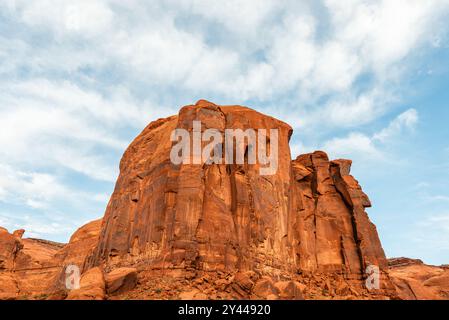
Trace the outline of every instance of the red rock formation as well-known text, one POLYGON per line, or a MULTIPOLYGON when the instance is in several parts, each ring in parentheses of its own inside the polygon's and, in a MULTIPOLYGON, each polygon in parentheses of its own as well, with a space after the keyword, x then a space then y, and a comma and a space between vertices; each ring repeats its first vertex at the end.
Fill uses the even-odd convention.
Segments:
POLYGON ((102 218, 91 222, 78 229, 71 237, 69 243, 60 250, 58 252, 55 257, 58 262, 61 266, 66 266, 71 264, 78 266, 83 269, 86 258, 92 251, 97 245, 102 223, 102 218))
POLYGON ((0 228, 0 270, 6 270, 14 268, 15 260, 17 254, 23 247, 23 245, 19 238, 10 233, 4 228, 0 228))
POLYGON ((130 265, 140 262, 155 269, 168 269, 240 271, 253 271, 272 276, 288 273, 338 273, 354 279, 362 279, 366 267, 372 263, 386 272, 387 264, 375 227, 369 220, 364 208, 372 205, 357 182, 349 173, 351 164, 350 160, 338 160, 330 162, 324 152, 303 155, 291 162, 289 142, 292 131, 290 126, 280 121, 247 108, 238 106, 218 106, 206 101, 199 101, 196 105, 186 106, 176 116, 152 122, 134 141, 126 151, 120 165, 121 172, 105 214, 99 244, 89 262, 90 266, 105 264, 106 268, 113 268, 118 265, 130 265), (199 165, 191 164, 175 165, 170 162, 171 136, 173 129, 182 128, 191 132, 194 119, 203 122, 202 130, 215 127, 223 134, 226 129, 279 129, 279 163, 277 172, 270 176, 262 176, 259 172, 260 165, 210 164, 199 165))
POLYGON ((70 291, 67 297, 67 300, 104 300, 105 296, 105 290, 106 286, 103 272, 100 267, 95 267, 85 272, 82 276, 80 280, 80 288, 70 291))
POLYGON ((295 182, 292 187, 291 201, 298 214, 296 219, 298 244, 296 248, 300 270, 331 272, 339 271, 349 274, 362 274, 368 265, 376 265, 385 271, 387 267, 387 262, 375 227, 369 220, 364 208, 372 206, 370 201, 355 179, 350 174, 351 160, 341 160, 329 161, 327 155, 319 151, 312 154, 301 155, 294 161, 292 166, 295 182))
POLYGON ((66 245, 49 241, 37 239, 22 238, 25 230, 19 230, 10 235, 5 228, 0 228, 0 299, 29 298, 41 298, 50 296, 58 292, 58 297, 65 296, 66 292, 65 283, 65 266, 72 264, 82 267, 86 258, 97 244, 101 224, 101 220, 97 220, 92 222, 81 228, 73 235, 69 243, 66 245))
POLYGON ((200 105, 183 107, 178 117, 173 117, 151 123, 126 151, 121 163, 121 173, 106 212, 100 242, 92 263, 97 264, 104 261, 111 263, 147 259, 151 265, 166 268, 181 267, 211 270, 217 269, 251 269, 261 260, 269 261, 262 266, 292 266, 290 254, 281 250, 284 244, 283 236, 287 234, 288 205, 286 201, 290 179, 290 154, 288 144, 291 128, 284 123, 243 107, 220 107, 202 101, 200 105), (227 128, 279 128, 279 145, 281 157, 277 174, 269 177, 260 177, 257 166, 217 165, 204 166, 198 165, 187 165, 177 166, 171 163, 169 155, 172 145, 170 138, 171 133, 176 127, 191 130, 193 120, 201 120, 205 128, 217 128, 222 132, 227 128))
POLYGON ((106 288, 108 294, 117 294, 129 291, 135 287, 137 283, 137 270, 134 268, 118 268, 106 275, 106 288))
POLYGON ((31 239, 22 239, 23 230, 16 231, 10 235, 5 228, 0 231, 0 284, 0 298, 7 299, 22 296, 36 295, 44 293, 46 289, 54 280, 55 270, 52 266, 55 253, 62 247, 59 244, 41 240, 31 239))
MULTIPOLYGON (((120 163, 120 174, 103 219, 85 225, 74 234, 66 246, 40 240, 22 239, 23 230, 10 234, 0 227, 0 298, 16 298, 20 295, 46 294, 54 298, 85 299, 122 298, 193 299, 340 299, 396 298, 395 287, 402 298, 423 297, 415 290, 403 291, 412 283, 394 269, 394 286, 388 274, 388 265, 375 228, 364 209, 372 205, 356 180, 350 174, 351 160, 330 160, 322 151, 302 155, 291 161, 289 142, 292 130, 288 124, 242 106, 219 106, 201 99, 197 104, 183 107, 177 116, 157 120, 148 125, 127 149, 120 163), (276 148, 269 129, 279 129, 278 144, 279 158, 277 170, 273 175, 260 175, 261 164, 173 164, 170 159, 172 130, 185 129, 192 134, 194 119, 202 122, 202 131, 212 128, 224 135, 226 129, 265 129, 269 142, 267 149, 276 148), (65 267, 71 264, 79 266, 82 272, 81 288, 70 292, 64 288, 65 267), (381 290, 368 291, 364 282, 366 266, 378 266, 382 274, 381 290), (45 271, 36 276, 31 270, 45 271), (180 285, 185 289, 181 293, 177 289, 180 285)), ((446 279, 444 274, 425 278, 429 285, 440 285, 446 279)), ((248 142, 243 140, 244 151, 249 149, 248 142)))
POLYGON ((390 271, 390 276, 396 288, 399 298, 406 300, 449 300, 449 268, 444 266, 432 266, 424 264, 421 260, 404 258, 389 259, 390 271))

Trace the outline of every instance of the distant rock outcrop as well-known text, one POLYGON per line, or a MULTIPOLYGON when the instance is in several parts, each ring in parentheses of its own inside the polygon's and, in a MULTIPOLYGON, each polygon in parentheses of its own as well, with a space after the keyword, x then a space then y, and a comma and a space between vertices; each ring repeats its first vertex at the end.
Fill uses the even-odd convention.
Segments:
POLYGON ((53 298, 58 299, 63 298, 68 294, 65 285, 65 268, 70 265, 82 266, 87 256, 91 253, 97 242, 101 224, 101 219, 88 224, 77 231, 66 245, 45 240, 26 238, 22 240, 23 230, 11 234, 4 228, 0 228, 0 299, 34 299, 53 298))
POLYGON ((421 260, 405 258, 396 258, 392 259, 389 259, 390 270, 390 274, 400 298, 406 300, 449 300, 449 268, 445 266, 432 266, 424 264, 421 260))

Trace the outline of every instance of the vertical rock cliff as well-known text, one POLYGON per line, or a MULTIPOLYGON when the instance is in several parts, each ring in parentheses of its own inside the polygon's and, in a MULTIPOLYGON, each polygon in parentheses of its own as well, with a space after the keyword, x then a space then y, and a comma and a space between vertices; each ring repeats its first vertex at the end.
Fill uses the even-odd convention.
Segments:
POLYGON ((288 124, 242 106, 218 106, 205 100, 180 109, 179 115, 153 122, 136 138, 125 153, 120 165, 121 172, 106 211, 98 245, 88 262, 89 266, 103 265, 110 267, 143 262, 155 269, 168 269, 246 271, 256 271, 262 274, 277 275, 284 273, 312 273, 317 272, 342 274, 361 280, 368 265, 375 265, 385 271, 387 262, 374 225, 370 221, 365 211, 371 204, 356 180, 350 174, 351 161, 347 160, 330 161, 324 152, 302 155, 292 161, 288 142, 293 131, 288 124), (215 128, 223 135, 226 129, 265 129, 268 135, 271 129, 279 129, 279 160, 277 172, 273 175, 260 175, 260 164, 189 164, 175 165, 170 161, 171 133, 177 128, 187 129, 191 134, 193 121, 202 121, 202 129, 215 128))

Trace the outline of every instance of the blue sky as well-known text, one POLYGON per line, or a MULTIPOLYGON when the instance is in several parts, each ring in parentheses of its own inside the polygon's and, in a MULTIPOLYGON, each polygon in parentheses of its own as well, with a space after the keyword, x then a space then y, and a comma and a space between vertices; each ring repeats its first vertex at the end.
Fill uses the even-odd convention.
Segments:
POLYGON ((118 173, 118 164, 125 147, 152 120, 177 113, 180 107, 203 98, 219 104, 243 104, 291 123, 295 130, 291 145, 294 155, 320 149, 327 151, 332 158, 346 157, 354 160, 353 173, 373 201, 369 214, 378 229, 387 256, 410 256, 435 264, 449 263, 449 127, 447 123, 449 116, 449 0, 358 1, 354 0, 292 1, 265 0, 229 1, 172 0, 147 2, 141 1, 96 0, 82 1, 46 0, 24 1, 0 0, 0 225, 9 229, 26 228, 28 237, 38 237, 65 242, 76 228, 86 222, 102 216, 118 173))

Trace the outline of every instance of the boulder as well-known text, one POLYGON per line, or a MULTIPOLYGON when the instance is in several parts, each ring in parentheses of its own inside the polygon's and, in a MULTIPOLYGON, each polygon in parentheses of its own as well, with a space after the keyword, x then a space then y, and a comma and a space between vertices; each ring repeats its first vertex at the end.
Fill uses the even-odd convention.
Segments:
POLYGON ((279 291, 275 286, 273 283, 272 279, 269 277, 265 276, 258 280, 254 286, 254 287, 252 291, 253 297, 257 299, 272 300, 277 300, 279 297, 279 291))
POLYGON ((232 288, 240 297, 244 298, 248 297, 251 293, 252 290, 255 283, 256 276, 254 272, 240 272, 235 275, 233 280, 232 283, 232 288))
POLYGON ((81 276, 80 283, 80 288, 78 289, 71 290, 67 296, 67 300, 105 300, 105 281, 104 277, 103 272, 98 266, 87 271, 81 276))
POLYGON ((281 281, 276 283, 274 286, 277 290, 279 293, 279 298, 285 300, 303 300, 304 298, 302 294, 302 290, 303 291, 305 286, 296 281, 281 281))
POLYGON ((107 294, 117 294, 125 292, 134 289, 137 283, 137 270, 134 268, 119 268, 114 270, 107 274, 105 278, 106 282, 107 294))

